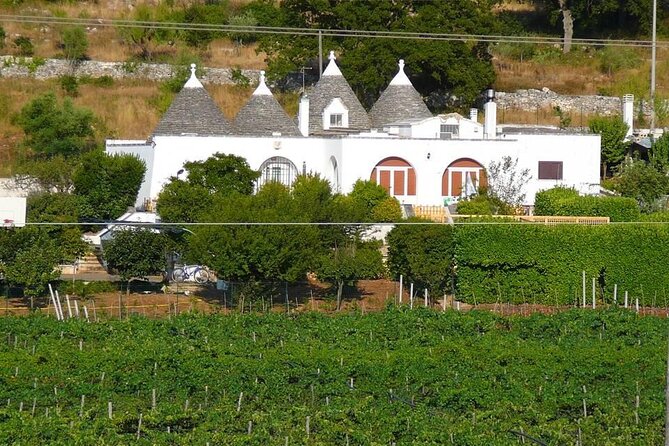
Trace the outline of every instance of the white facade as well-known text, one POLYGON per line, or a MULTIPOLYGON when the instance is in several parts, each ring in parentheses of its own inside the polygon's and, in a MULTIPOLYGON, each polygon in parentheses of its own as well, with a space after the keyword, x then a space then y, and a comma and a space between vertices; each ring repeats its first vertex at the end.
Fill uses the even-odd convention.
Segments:
POLYGON ((536 192, 559 185, 572 186, 584 194, 596 193, 599 185, 600 135, 551 134, 547 135, 503 135, 496 139, 407 139, 378 134, 335 138, 323 137, 296 138, 280 137, 205 137, 183 136, 156 137, 151 144, 129 144, 113 141, 107 141, 107 153, 129 153, 137 155, 147 164, 147 173, 136 203, 140 207, 147 199, 155 200, 165 183, 181 169, 185 162, 203 160, 218 152, 245 157, 251 168, 258 170, 269 158, 280 157, 289 160, 298 172, 314 172, 329 180, 335 190, 347 194, 358 179, 372 179, 372 172, 385 158, 394 157, 405 160, 415 171, 415 194, 391 189, 390 193, 402 203, 428 205, 441 205, 448 199, 458 198, 459 194, 445 194, 442 187, 445 170, 458 159, 471 159, 484 168, 506 156, 519 159, 519 169, 529 168, 532 178, 526 188, 526 205, 533 204, 536 192), (562 179, 539 180, 539 161, 562 162, 562 179))
MULTIPOLYGON (((135 154, 146 163, 147 171, 136 204, 141 208, 147 201, 156 199, 163 186, 183 168, 186 162, 205 160, 217 152, 245 157, 251 168, 261 171, 259 186, 268 181, 279 181, 289 186, 299 173, 315 172, 328 180, 336 192, 349 193, 357 180, 373 180, 388 189, 389 193, 405 204, 440 205, 453 202, 486 181, 485 168, 507 156, 518 160, 518 169, 529 169, 532 178, 525 188, 525 205, 532 205, 537 191, 558 185, 573 186, 584 195, 599 192, 600 135, 572 134, 555 129, 506 129, 496 126, 494 92, 489 89, 483 125, 478 122, 477 112, 466 118, 456 113, 425 117, 429 112, 404 73, 404 63, 400 61, 398 73, 390 84, 383 107, 375 107, 377 120, 387 119, 386 124, 356 131, 343 131, 353 119, 359 124, 368 120, 365 111, 354 96, 331 55, 330 62, 315 96, 321 105, 316 106, 304 96, 300 102, 299 123, 294 125, 294 134, 303 136, 281 136, 279 132, 244 136, 223 129, 227 124, 216 117, 218 111, 195 76, 194 68, 182 96, 175 99, 181 114, 178 120, 173 113, 162 128, 168 133, 158 132, 147 141, 107 141, 106 152, 135 154), (310 113, 318 118, 320 132, 310 133, 308 119, 310 113), (180 129, 179 122, 188 122, 189 129, 203 129, 200 137, 180 129), (199 125, 197 116, 203 116, 204 127, 199 125), (388 122, 390 116, 396 117, 395 122, 388 122)), ((276 122, 269 108, 258 105, 246 122, 276 122)), ((272 96, 261 78, 262 94, 272 96)), ((284 115, 287 127, 294 124, 284 115)))

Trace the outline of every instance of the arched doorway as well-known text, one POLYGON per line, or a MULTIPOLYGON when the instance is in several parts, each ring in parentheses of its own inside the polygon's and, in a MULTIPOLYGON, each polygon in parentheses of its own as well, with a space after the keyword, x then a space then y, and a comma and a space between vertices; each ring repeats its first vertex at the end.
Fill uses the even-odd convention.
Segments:
POLYGON ((388 157, 379 162, 374 168, 371 173, 370 180, 386 188, 391 196, 399 197, 416 195, 416 176, 415 169, 404 159, 397 157, 388 157))
POLYGON ((272 157, 263 162, 260 168, 260 176, 257 181, 257 189, 259 189, 265 184, 271 182, 277 182, 289 187, 293 184, 298 174, 298 171, 295 165, 289 160, 283 157, 272 157))
POLYGON ((449 197, 461 197, 466 191, 469 179, 469 187, 473 186, 475 190, 483 186, 487 186, 487 180, 485 170, 483 166, 475 160, 467 158, 460 158, 451 163, 444 172, 442 178, 442 196, 449 197))

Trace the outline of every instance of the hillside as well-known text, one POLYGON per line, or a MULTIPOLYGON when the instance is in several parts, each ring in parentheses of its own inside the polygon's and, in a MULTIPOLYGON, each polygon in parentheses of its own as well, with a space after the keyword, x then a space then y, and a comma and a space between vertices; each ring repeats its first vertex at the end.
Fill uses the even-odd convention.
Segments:
MULTIPOLYGON (((635 48, 602 48, 577 46, 567 55, 555 46, 499 43, 490 46, 496 79, 493 86, 500 91, 545 87, 562 94, 599 94, 619 96, 631 92, 638 98, 648 98, 650 62, 650 50, 635 48)), ((230 40, 229 36, 212 35, 205 45, 188 45, 188 36, 177 39, 159 38, 154 33, 139 45, 120 28, 102 26, 86 28, 87 47, 84 55, 91 60, 136 62, 141 48, 149 49, 151 61, 181 64, 193 61, 208 67, 232 67, 258 69, 265 67, 265 55, 259 51, 256 43, 239 44, 230 40)), ((100 137, 145 138, 157 122, 169 98, 155 81, 114 81, 103 85, 91 82, 80 85, 78 95, 73 99, 76 104, 90 108, 100 119, 100 137)), ((151 17, 162 14, 167 17, 179 8, 187 8, 200 2, 183 1, 173 8, 162 2, 110 0, 54 3, 34 0, 23 2, 0 2, 0 14, 55 17, 115 19, 136 19, 145 8, 150 8, 151 17)), ((21 137, 21 131, 12 124, 11 116, 36 95, 52 90, 65 95, 58 80, 41 81, 32 79, 0 79, 0 175, 10 174, 16 143, 21 137)), ((31 52, 38 58, 63 57, 61 26, 0 22, 6 35, 2 52, 19 57, 27 51, 17 38, 28 38, 32 46, 31 52)), ((228 118, 232 118, 251 93, 251 88, 209 85, 208 89, 228 118)), ((659 97, 669 97, 669 49, 659 49, 657 91, 659 97)), ((533 111, 514 111, 514 120, 518 122, 538 122, 554 124, 556 119, 551 110, 542 110, 540 114, 533 111)), ((499 14, 537 14, 536 10, 524 3, 508 1, 500 9, 499 14)), ((228 18, 240 16, 247 0, 232 0, 227 3, 228 18)), ((289 94, 279 97, 291 115, 296 111, 295 94, 289 94)))

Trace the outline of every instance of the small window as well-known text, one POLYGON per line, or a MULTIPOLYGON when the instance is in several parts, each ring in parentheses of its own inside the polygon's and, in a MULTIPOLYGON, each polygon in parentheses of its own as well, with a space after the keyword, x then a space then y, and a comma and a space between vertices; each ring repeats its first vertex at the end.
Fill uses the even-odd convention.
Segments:
POLYGON ((443 139, 451 139, 453 136, 457 136, 459 132, 459 126, 457 125, 445 124, 441 124, 440 127, 440 138, 443 139))
POLYGON ((563 162, 559 161, 538 161, 538 179, 543 180, 563 180, 563 162))
POLYGON ((331 114, 330 117, 330 127, 343 127, 343 115, 339 113, 335 114, 331 114))

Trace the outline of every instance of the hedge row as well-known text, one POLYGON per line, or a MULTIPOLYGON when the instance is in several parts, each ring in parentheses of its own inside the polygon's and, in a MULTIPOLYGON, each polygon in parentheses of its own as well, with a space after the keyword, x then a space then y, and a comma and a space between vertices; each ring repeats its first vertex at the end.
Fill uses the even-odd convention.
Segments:
POLYGON ((559 216, 589 216, 610 217, 612 222, 631 221, 639 221, 640 213, 637 201, 631 198, 617 197, 585 196, 579 196, 578 192, 572 188, 558 187, 536 193, 534 215, 559 216))
POLYGON ((615 284, 618 285, 619 299, 625 291, 649 305, 653 300, 663 307, 669 291, 669 225, 642 224, 638 225, 612 225, 590 226, 561 225, 557 226, 529 225, 465 225, 457 228, 454 234, 455 258, 457 269, 456 295, 459 299, 470 302, 490 302, 503 301, 572 304, 582 296, 582 271, 586 272, 587 300, 591 301, 592 277, 597 278, 597 299, 611 301, 615 284))

